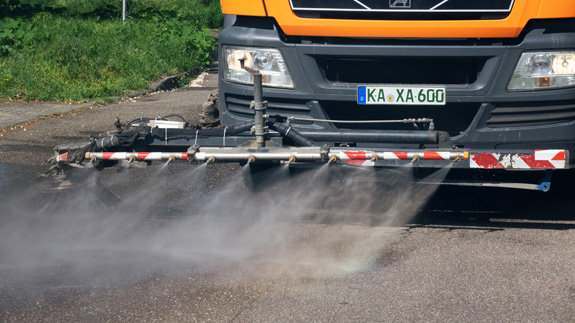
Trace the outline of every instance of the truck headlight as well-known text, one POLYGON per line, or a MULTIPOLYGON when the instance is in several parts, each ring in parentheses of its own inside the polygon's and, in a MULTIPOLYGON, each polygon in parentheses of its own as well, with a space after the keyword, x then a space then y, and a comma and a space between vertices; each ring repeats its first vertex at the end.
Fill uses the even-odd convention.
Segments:
POLYGON ((267 48, 252 48, 224 46, 223 52, 225 60, 224 71, 224 76, 226 81, 248 84, 253 84, 253 77, 246 71, 241 68, 240 59, 245 59, 244 63, 246 67, 249 67, 259 71, 262 75, 263 86, 286 88, 294 88, 293 82, 283 58, 279 50, 267 48))
POLYGON ((531 90, 552 89, 570 87, 575 86, 575 51, 566 51, 564 52, 533 52, 523 53, 517 65, 512 78, 508 86, 508 90, 525 91, 531 90))

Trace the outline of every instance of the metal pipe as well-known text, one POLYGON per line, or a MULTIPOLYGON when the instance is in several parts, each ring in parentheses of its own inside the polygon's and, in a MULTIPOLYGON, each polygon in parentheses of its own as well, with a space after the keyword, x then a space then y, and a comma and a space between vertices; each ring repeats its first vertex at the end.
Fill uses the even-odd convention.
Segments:
POLYGON ((427 123, 432 124, 434 119, 426 118, 411 118, 392 120, 336 120, 328 119, 308 118, 304 118, 292 116, 287 117, 287 121, 291 123, 291 121, 296 120, 301 121, 322 122, 335 123, 358 124, 380 124, 401 123, 405 124, 410 123, 427 123))
POLYGON ((259 149, 265 147, 265 138, 268 133, 266 125, 265 114, 266 107, 267 103, 263 99, 263 88, 262 75, 259 71, 244 65, 246 59, 245 57, 240 60, 241 68, 245 70, 253 76, 254 94, 254 100, 250 106, 250 108, 253 108, 255 112, 254 117, 254 123, 253 132, 256 138, 256 145, 259 149))
POLYGON ((187 153, 154 152, 88 152, 85 154, 85 158, 91 160, 126 160, 155 161, 159 161, 182 160, 188 160, 189 158, 187 153))
POLYGON ((451 152, 429 151, 424 151, 422 152, 386 152, 376 153, 379 159, 388 160, 411 160, 415 162, 421 160, 468 160, 469 156, 468 152, 451 152))
POLYGON ((205 152, 197 152, 194 156, 196 160, 201 162, 209 160, 211 158, 215 158, 215 160, 222 162, 244 162, 265 161, 288 161, 292 158, 295 157, 297 161, 320 161, 322 157, 319 151, 316 153, 282 152, 237 152, 239 153, 225 152, 218 153, 212 152, 207 153, 205 152))
POLYGON ((300 134, 314 141, 341 142, 385 143, 406 143, 429 144, 434 144, 438 143, 438 132, 434 131, 391 131, 369 130, 324 130, 298 129, 300 134))
POLYGON ((291 162, 300 161, 306 162, 315 161, 335 162, 339 160, 369 160, 373 161, 382 160, 449 160, 460 161, 469 159, 469 152, 465 151, 456 152, 450 151, 427 151, 405 152, 390 151, 380 152, 354 150, 330 149, 327 157, 320 147, 281 149, 267 149, 259 151, 254 149, 232 148, 221 148, 209 147, 202 151, 197 151, 190 157, 187 152, 181 153, 159 152, 96 152, 86 153, 86 159, 95 160, 116 160, 165 161, 193 159, 202 162, 212 162, 216 161, 227 162, 283 161, 291 162))
POLYGON ((262 79, 262 74, 258 72, 253 74, 254 80, 254 99, 253 106, 255 113, 254 119, 255 123, 254 128, 254 134, 256 138, 256 144, 259 149, 265 146, 265 135, 267 135, 267 132, 265 128, 264 116, 265 112, 265 105, 263 100, 262 79))
POLYGON ((448 151, 427 151, 411 152, 389 151, 384 152, 362 151, 345 150, 337 149, 332 149, 332 153, 337 153, 340 160, 369 160, 373 161, 382 160, 410 160, 414 162, 421 160, 452 160, 456 161, 467 160, 469 159, 469 152, 465 151, 458 152, 448 151))

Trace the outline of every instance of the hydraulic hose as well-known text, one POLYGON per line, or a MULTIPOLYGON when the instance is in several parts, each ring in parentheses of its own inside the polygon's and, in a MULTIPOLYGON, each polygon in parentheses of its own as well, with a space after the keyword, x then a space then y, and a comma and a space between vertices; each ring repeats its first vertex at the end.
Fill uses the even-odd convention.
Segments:
POLYGON ((223 136, 224 134, 229 135, 237 134, 248 131, 254 126, 254 122, 244 123, 245 124, 236 125, 224 128, 217 128, 197 130, 195 129, 184 130, 180 129, 168 129, 152 128, 151 131, 153 137, 158 138, 163 140, 168 139, 168 140, 183 139, 193 139, 199 137, 212 137, 223 136))
POLYGON ((187 122, 183 116, 176 114, 171 114, 169 115, 168 115, 156 118, 141 117, 130 121, 126 124, 125 129, 127 130, 136 122, 147 122, 153 120, 167 120, 167 118, 174 117, 178 118, 184 122, 184 123, 188 123, 187 122))
POLYGON ((118 136, 116 135, 111 135, 113 136, 108 136, 96 139, 95 138, 96 147, 99 149, 106 149, 114 147, 120 146, 120 140, 118 136))
POLYGON ((300 146, 313 146, 314 142, 308 138, 304 136, 299 132, 290 126, 281 123, 275 122, 269 122, 268 125, 271 129, 276 131, 282 135, 282 136, 291 140, 296 144, 300 146))

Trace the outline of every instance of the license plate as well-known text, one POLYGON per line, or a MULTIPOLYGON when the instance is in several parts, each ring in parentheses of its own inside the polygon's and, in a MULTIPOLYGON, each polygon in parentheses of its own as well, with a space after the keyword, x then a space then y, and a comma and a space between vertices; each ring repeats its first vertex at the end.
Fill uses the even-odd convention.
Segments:
POLYGON ((406 86, 358 86, 357 91, 357 103, 364 105, 445 105, 446 99, 446 91, 445 87, 428 87, 406 86))

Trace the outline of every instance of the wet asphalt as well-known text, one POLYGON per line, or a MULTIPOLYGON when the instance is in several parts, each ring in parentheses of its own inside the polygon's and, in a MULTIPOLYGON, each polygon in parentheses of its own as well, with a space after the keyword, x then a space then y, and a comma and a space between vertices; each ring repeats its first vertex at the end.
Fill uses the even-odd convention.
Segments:
MULTIPOLYGON (((177 113, 189 120, 197 120, 200 106, 217 87, 217 75, 211 73, 199 87, 156 93, 105 106, 91 106, 42 119, 0 136, 0 191, 3 200, 0 223, 0 321, 6 322, 575 322, 575 218, 572 194, 516 193, 505 190, 483 190, 439 189, 423 212, 399 225, 369 225, 352 221, 314 221, 302 216, 291 222, 283 217, 261 217, 256 227, 249 222, 254 218, 241 216, 240 207, 249 207, 257 213, 261 199, 243 198, 239 186, 229 185, 241 170, 233 166, 209 169, 209 178, 186 180, 189 171, 178 166, 161 180, 151 177, 158 169, 135 170, 130 175, 110 170, 102 173, 102 181, 120 191, 129 191, 136 201, 121 212, 108 211, 116 217, 108 222, 95 222, 89 217, 60 218, 49 212, 20 212, 28 201, 28 188, 36 183, 37 174, 45 170, 54 145, 82 141, 92 134, 114 130, 113 123, 118 116, 122 121, 177 113), (156 193, 178 187, 177 207, 143 203, 153 198, 138 186, 142 181, 156 193), (209 199, 218 215, 217 220, 188 220, 195 199, 209 199), (189 235, 193 235, 195 259, 167 256, 171 252, 180 252, 189 235), (87 237, 99 245, 75 249, 70 245, 87 237), (139 212, 151 214, 144 222, 122 221, 139 212), (467 199, 475 203, 465 210, 449 208, 455 200, 465 207, 467 199), (151 250, 162 250, 162 256, 148 258, 138 256, 151 250), (44 248, 33 240, 62 247, 54 250, 44 248), (68 225, 82 233, 75 236, 62 228, 68 225), (114 226, 110 236, 95 235, 108 229, 114 226), (79 230, 90 225, 98 229, 79 230), (64 248, 53 241, 67 243, 64 248), (68 235, 79 240, 63 239, 68 235), (171 240, 179 235, 184 240, 171 240)), ((266 195, 266 207, 287 217, 298 211, 297 202, 266 195)), ((89 204, 91 198, 76 195, 65 203, 89 204)), ((302 195, 312 195, 322 187, 306 186, 302 195)), ((35 107, 12 105, 9 109, 26 110, 35 107)), ((406 205, 413 204, 417 194, 404 201, 406 205)), ((0 118, 8 109, 0 104, 0 118)), ((106 205, 87 205, 104 210, 106 205)), ((372 202, 385 199, 373 195, 372 202)))

